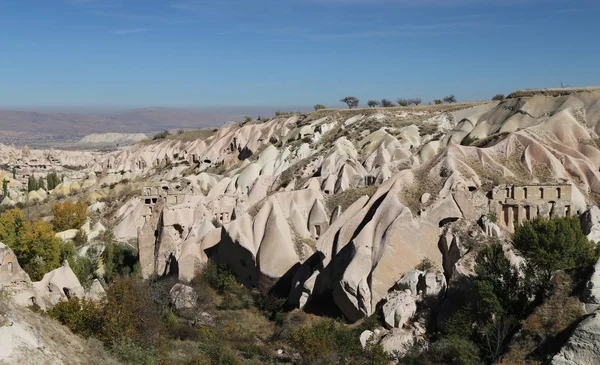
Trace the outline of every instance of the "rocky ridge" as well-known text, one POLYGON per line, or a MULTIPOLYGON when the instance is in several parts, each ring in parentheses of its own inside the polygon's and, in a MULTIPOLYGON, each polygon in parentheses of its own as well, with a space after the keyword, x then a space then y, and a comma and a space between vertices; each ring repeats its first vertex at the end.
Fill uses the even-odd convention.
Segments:
MULTIPOLYGON (((138 248, 143 276, 174 274, 184 281, 194 278, 209 260, 228 265, 241 283, 287 297, 289 305, 316 312, 327 311, 339 313, 353 323, 382 309, 390 332, 383 339, 390 349, 420 336, 428 315, 416 311, 415 303, 434 295, 433 306, 451 305, 451 287, 474 276, 471 241, 507 237, 508 218, 502 216, 498 225, 489 220, 491 193, 501 185, 570 186, 568 206, 573 215, 586 212, 600 191, 600 152, 598 144, 600 129, 600 91, 586 90, 565 95, 516 97, 499 102, 389 109, 325 110, 306 115, 297 115, 226 126, 197 140, 172 139, 139 144, 110 154, 81 154, 76 160, 81 169, 71 173, 50 195, 77 192, 81 198, 97 202, 126 187, 138 189, 112 213, 110 223, 118 240, 138 248), (426 258, 434 264, 430 273, 413 271, 426 258)), ((31 162, 22 152, 8 149, 14 159, 31 162)), ((516 262, 520 259, 507 246, 506 255, 516 262)))

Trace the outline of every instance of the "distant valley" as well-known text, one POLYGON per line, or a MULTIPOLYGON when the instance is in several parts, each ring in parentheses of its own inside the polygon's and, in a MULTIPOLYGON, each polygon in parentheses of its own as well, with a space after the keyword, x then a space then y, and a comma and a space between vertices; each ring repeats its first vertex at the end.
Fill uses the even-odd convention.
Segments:
POLYGON ((0 143, 41 147, 58 146, 65 147, 64 144, 70 144, 76 142, 84 136, 94 133, 144 133, 149 134, 166 129, 195 129, 217 127, 228 121, 244 119, 244 114, 237 110, 229 111, 194 111, 168 108, 150 107, 109 114, 22 111, 14 110, 0 110, 0 143))

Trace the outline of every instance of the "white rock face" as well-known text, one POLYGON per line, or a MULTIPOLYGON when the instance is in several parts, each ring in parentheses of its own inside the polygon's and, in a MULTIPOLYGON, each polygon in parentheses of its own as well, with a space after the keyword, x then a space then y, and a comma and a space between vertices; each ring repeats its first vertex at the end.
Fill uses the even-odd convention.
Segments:
POLYGON ((400 328, 411 318, 416 314, 416 303, 415 299, 412 295, 411 291, 408 289, 403 291, 390 293, 384 300, 386 301, 383 307, 383 311, 384 321, 388 328, 400 328))
POLYGON ((141 133, 96 133, 85 136, 76 143, 79 145, 117 145, 117 144, 122 146, 132 144, 139 142, 148 138, 145 134, 141 133))
POLYGON ((366 331, 362 332, 359 338, 362 348, 365 349, 369 343, 374 337, 375 336, 374 332, 369 330, 364 330, 366 331))
POLYGON ((587 283, 583 293, 585 302, 590 305, 595 306, 600 305, 600 260, 594 265, 594 271, 590 279, 587 283))
POLYGON ((172 304, 174 305, 176 309, 191 309, 196 307, 198 296, 196 292, 191 287, 178 283, 173 286, 170 291, 170 296, 172 304))
POLYGON ((600 355, 600 311, 582 321, 575 330, 567 342, 563 347, 558 354, 554 356, 551 362, 552 365, 595 365, 599 363, 600 355))
POLYGON ((583 213, 580 217, 581 225, 583 232, 589 240, 596 242, 600 242, 600 210, 597 206, 593 206, 588 210, 583 213))

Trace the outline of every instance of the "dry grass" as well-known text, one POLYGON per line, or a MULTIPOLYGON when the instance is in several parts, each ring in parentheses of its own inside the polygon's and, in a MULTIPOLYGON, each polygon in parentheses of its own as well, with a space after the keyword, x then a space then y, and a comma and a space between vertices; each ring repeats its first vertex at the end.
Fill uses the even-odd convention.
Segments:
POLYGON ((507 352, 496 364, 538 364, 559 351, 568 334, 568 330, 578 323, 585 315, 582 304, 577 297, 570 295, 574 285, 573 277, 564 272, 560 272, 553 279, 553 293, 522 324, 522 331, 511 343, 507 352))
POLYGON ((333 195, 327 198, 326 205, 327 208, 330 213, 332 212, 340 205, 342 212, 346 210, 350 205, 363 196, 367 194, 370 198, 376 191, 379 185, 374 185, 370 186, 348 189, 338 194, 333 195))
POLYGON ((591 92, 600 91, 600 87, 588 87, 584 88, 559 88, 537 89, 532 89, 520 90, 513 92, 506 97, 507 99, 524 97, 543 96, 555 97, 564 96, 585 92, 591 92))

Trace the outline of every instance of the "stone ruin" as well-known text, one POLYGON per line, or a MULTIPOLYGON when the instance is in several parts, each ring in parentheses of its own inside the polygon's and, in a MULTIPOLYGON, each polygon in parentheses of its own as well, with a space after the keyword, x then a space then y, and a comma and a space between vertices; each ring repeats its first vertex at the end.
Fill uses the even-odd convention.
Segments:
POLYGON ((523 186, 503 185, 499 185, 492 190, 489 204, 490 212, 495 212, 497 216, 499 226, 513 233, 515 228, 525 220, 532 220, 538 217, 542 217, 549 218, 571 216, 573 212, 571 210, 572 186, 568 184, 559 184, 557 185, 527 185, 523 186))

